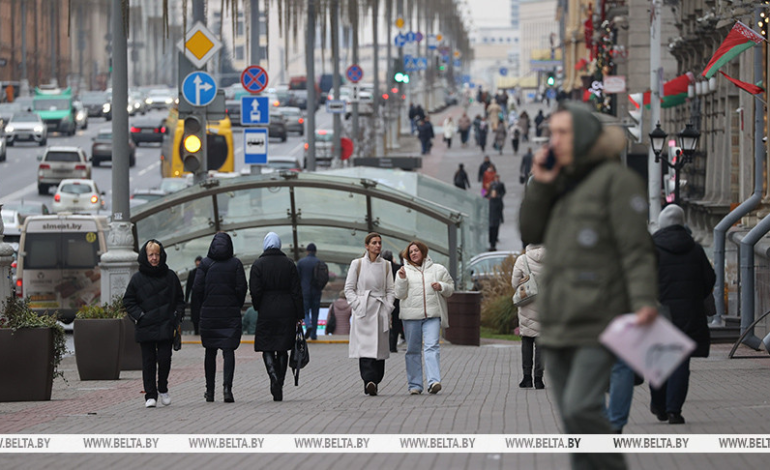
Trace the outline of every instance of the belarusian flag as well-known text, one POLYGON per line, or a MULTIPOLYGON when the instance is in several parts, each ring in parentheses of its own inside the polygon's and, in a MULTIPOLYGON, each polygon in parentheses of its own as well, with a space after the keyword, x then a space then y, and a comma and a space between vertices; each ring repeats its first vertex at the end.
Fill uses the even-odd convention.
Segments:
POLYGON ((746 50, 762 42, 764 38, 743 23, 738 21, 717 50, 702 73, 703 77, 710 78, 726 63, 746 50))
MULTIPOLYGON (((686 101, 688 89, 688 85, 693 81, 693 77, 691 73, 686 73, 669 81, 664 83, 663 92, 663 97, 661 100, 661 108, 667 108, 679 105, 686 101)), ((651 100, 651 91, 646 91, 643 96, 643 102, 645 106, 649 107, 651 100)))
POLYGON ((731 82, 740 88, 754 95, 759 94, 764 92, 763 88, 731 77, 722 71, 720 72, 723 76, 731 82))

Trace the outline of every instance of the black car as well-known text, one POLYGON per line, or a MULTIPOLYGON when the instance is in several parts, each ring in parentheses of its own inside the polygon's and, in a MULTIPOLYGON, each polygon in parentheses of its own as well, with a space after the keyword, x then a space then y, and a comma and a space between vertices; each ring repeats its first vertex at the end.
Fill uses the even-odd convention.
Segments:
POLYGON ((105 117, 107 121, 111 120, 112 115, 111 102, 111 96, 105 92, 88 92, 83 94, 81 101, 89 117, 105 117))
POLYGON ((130 126, 130 136, 132 141, 137 145, 144 143, 162 143, 164 135, 166 131, 165 124, 165 120, 158 121, 157 117, 137 120, 130 126))
MULTIPOLYGON (((288 137, 288 131, 285 119, 284 119, 283 115, 276 111, 271 108, 270 117, 270 122, 268 128, 268 136, 271 138, 280 138, 281 142, 285 142, 288 137)), ((264 127, 263 125, 258 127, 264 127)))
MULTIPOLYGON (((91 162, 94 167, 98 167, 104 161, 112 161, 113 143, 113 139, 112 130, 108 128, 100 131, 93 139, 91 159, 91 162)), ((129 153, 129 166, 134 167, 136 163, 135 150, 134 142, 128 141, 129 153)))
POLYGON ((225 109, 228 116, 231 122, 231 126, 241 126, 241 100, 227 100, 225 103, 225 109))

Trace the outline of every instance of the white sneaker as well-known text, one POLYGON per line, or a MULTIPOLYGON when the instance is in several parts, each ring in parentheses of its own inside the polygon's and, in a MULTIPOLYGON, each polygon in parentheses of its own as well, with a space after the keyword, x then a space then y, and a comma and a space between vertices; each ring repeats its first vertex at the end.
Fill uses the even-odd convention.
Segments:
POLYGON ((146 408, 152 408, 156 407, 156 400, 151 398, 149 399, 147 399, 145 405, 146 408))
POLYGON ((169 394, 170 393, 159 393, 159 395, 160 401, 162 405, 167 406, 171 404, 171 398, 169 394))

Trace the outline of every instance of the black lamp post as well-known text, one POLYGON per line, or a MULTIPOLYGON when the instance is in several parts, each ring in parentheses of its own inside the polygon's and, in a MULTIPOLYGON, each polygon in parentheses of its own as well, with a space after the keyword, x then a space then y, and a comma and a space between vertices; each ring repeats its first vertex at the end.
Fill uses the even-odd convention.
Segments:
POLYGON ((691 123, 686 124, 686 127, 678 134, 680 147, 681 150, 677 150, 676 161, 673 163, 669 162, 668 158, 660 158, 667 136, 667 133, 660 128, 659 122, 654 130, 649 135, 656 162, 662 161, 670 168, 674 169, 675 173, 675 187, 674 192, 676 205, 680 205, 680 172, 686 163, 691 163, 700 134, 691 123))

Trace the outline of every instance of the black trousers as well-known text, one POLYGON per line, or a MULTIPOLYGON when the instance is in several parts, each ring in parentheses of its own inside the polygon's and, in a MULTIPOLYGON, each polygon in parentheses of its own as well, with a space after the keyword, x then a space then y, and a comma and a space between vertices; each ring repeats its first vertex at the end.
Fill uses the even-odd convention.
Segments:
POLYGON ((657 410, 672 413, 681 413, 682 408, 687 396, 689 386, 690 366, 690 359, 688 356, 674 371, 665 383, 661 387, 657 389, 650 387, 651 403, 657 410))
POLYGON ((499 225, 497 226, 490 226, 489 229, 489 242, 490 248, 495 248, 496 246, 497 241, 499 232, 499 225))
MULTIPOLYGON (((206 380, 206 386, 207 390, 213 390, 215 386, 216 364, 216 359, 218 348, 206 348, 204 365, 206 380)), ((224 362, 223 381, 223 386, 232 387, 234 375, 235 362, 234 351, 233 349, 222 349, 224 362)))
POLYGON ((172 340, 157 342, 144 342, 140 343, 142 355, 142 373, 145 395, 145 399, 158 399, 158 393, 168 393, 168 378, 171 364, 172 346, 172 340))
POLYGON ((361 377, 365 385, 369 382, 373 382, 378 385, 384 377, 385 369, 385 360, 379 360, 371 358, 359 358, 359 364, 361 377))
POLYGON ((399 310, 398 306, 399 300, 395 300, 396 306, 392 314, 392 325, 389 331, 389 343, 390 351, 393 352, 397 351, 397 344, 399 335, 403 335, 403 325, 399 317, 399 310))
POLYGON ((534 377, 543 377, 543 369, 540 348, 535 345, 535 337, 521 336, 522 346, 522 363, 524 375, 532 376, 533 362, 533 349, 534 351, 534 377))

